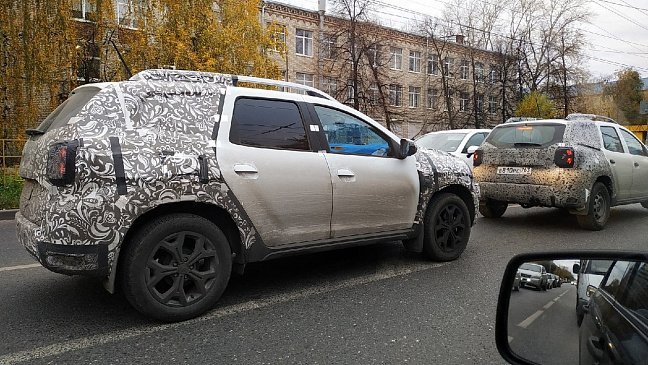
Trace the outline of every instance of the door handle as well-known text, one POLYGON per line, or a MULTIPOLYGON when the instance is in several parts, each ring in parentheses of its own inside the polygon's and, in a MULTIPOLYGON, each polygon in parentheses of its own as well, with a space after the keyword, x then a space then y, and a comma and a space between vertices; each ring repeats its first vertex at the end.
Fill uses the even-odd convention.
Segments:
POLYGON ((338 169, 337 173, 339 177, 355 177, 355 175, 352 170, 346 169, 338 169))
POLYGON ((611 159, 609 160, 611 164, 615 164, 615 160, 611 159))
POLYGON ((234 168, 233 166, 234 171, 238 174, 258 174, 258 169, 250 164, 234 164, 234 168))

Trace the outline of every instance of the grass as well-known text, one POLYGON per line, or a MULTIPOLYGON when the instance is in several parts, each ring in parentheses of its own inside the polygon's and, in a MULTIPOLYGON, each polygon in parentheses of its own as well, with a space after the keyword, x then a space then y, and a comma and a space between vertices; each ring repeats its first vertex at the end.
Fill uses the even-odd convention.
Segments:
POLYGON ((0 169, 0 209, 15 209, 19 207, 19 201, 23 185, 23 181, 18 174, 18 168, 7 168, 5 169, 0 169))

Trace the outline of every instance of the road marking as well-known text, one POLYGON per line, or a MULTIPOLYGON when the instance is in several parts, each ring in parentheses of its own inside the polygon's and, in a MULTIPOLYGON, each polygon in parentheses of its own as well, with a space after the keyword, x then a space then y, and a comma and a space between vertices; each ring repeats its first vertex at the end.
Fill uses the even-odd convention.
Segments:
POLYGON ((508 343, 510 344, 514 338, 510 336, 508 336, 508 343))
POLYGON ((0 364, 7 365, 63 354, 73 351, 80 350, 166 330, 177 329, 186 326, 190 326, 228 316, 271 306, 330 292, 354 287, 444 266, 451 262, 443 263, 421 263, 405 268, 399 268, 394 265, 387 265, 378 268, 378 272, 369 276, 349 279, 338 283, 329 285, 323 284, 291 292, 274 295, 262 300, 253 300, 216 309, 208 312, 200 317, 182 322, 148 326, 144 326, 109 332, 62 342, 29 350, 15 352, 0 356, 0 364))
POLYGON ((553 301, 548 302, 546 305, 543 306, 544 309, 548 309, 550 307, 556 302, 553 301))
POLYGON ((554 301, 558 301, 561 297, 560 295, 554 299, 554 301))
POLYGON ((42 267, 40 263, 35 263, 37 264, 32 264, 20 265, 8 267, 0 267, 0 272, 17 270, 33 268, 40 267, 42 267))
MULTIPOLYGON (((527 327, 533 323, 533 321, 543 314, 544 311, 543 310, 539 310, 537 311, 526 319, 520 323, 519 322, 518 326, 526 329, 527 327)), ((1 358, 0 358, 1 361, 3 359, 1 358)))

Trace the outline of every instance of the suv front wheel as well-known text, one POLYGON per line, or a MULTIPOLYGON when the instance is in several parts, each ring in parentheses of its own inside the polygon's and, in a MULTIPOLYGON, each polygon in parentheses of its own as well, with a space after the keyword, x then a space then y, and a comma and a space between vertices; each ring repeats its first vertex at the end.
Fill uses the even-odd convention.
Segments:
POLYGON ((588 211, 587 215, 577 215, 577 220, 580 226, 585 229, 597 231, 603 229, 609 218, 610 214, 610 195, 605 185, 600 182, 596 182, 593 186, 588 205, 588 211))
POLYGON ((465 249, 471 232, 471 220, 469 211, 464 201, 457 195, 450 193, 440 193, 433 197, 431 201, 425 217, 424 232, 424 252, 430 259, 440 261, 449 261, 454 260, 460 256, 465 249))

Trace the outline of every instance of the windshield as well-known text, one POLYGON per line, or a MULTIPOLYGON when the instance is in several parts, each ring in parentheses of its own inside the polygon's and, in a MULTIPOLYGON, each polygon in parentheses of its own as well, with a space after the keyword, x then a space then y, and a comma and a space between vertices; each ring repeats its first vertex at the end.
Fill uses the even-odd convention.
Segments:
POLYGON ((417 145, 424 148, 435 149, 447 152, 452 152, 456 151, 464 137, 466 136, 466 133, 431 133, 426 135, 415 141, 417 145))
POLYGON ((520 266, 521 269, 523 269, 537 272, 541 272, 541 266, 527 263, 525 263, 520 266))
POLYGON ((60 105, 38 126, 37 130, 41 132, 46 132, 50 129, 55 129, 60 127, 67 123, 72 117, 76 116, 83 106, 85 106, 91 98, 95 96, 101 89, 93 87, 84 87, 71 93, 68 99, 60 105))
POLYGON ((613 261, 611 260, 592 260, 587 263, 586 269, 584 273, 590 274, 605 275, 609 269, 613 261))
POLYGON ((561 124, 527 124, 523 125, 518 125, 500 126, 494 129, 489 135, 485 141, 497 147, 505 148, 518 147, 545 147, 562 141, 565 125, 561 124))

